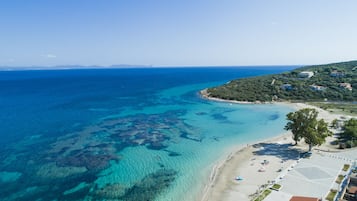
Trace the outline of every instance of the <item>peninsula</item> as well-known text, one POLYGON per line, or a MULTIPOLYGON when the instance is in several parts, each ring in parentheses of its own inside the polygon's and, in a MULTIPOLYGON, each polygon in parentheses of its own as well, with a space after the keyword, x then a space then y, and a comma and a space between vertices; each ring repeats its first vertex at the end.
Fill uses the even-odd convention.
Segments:
POLYGON ((319 102, 323 101, 334 102, 353 102, 357 101, 357 61, 350 61, 348 62, 334 63, 330 64, 309 66, 298 68, 291 71, 279 74, 268 75, 239 79, 231 81, 221 86, 209 88, 205 91, 206 95, 211 98, 215 98, 233 101, 250 102, 279 102, 283 101, 304 102, 319 102))

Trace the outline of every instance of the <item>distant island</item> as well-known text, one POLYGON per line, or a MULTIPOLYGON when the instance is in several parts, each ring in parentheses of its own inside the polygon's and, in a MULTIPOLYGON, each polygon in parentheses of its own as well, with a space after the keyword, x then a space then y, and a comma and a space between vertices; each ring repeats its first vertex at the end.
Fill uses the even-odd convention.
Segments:
POLYGON ((308 66, 295 69, 291 71, 278 74, 260 76, 248 78, 239 79, 231 81, 221 86, 209 88, 200 93, 205 93, 208 97, 229 100, 248 102, 269 102, 284 101, 305 102, 330 101, 334 102, 338 101, 349 102, 353 102, 357 101, 357 61, 348 61, 350 62, 332 63, 332 64, 308 66))

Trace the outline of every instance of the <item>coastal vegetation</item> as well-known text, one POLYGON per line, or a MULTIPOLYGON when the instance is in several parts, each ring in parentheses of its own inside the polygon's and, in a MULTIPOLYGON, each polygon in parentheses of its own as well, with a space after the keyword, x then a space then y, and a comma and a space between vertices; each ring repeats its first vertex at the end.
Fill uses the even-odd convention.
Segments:
POLYGON ((343 129, 343 133, 342 131, 341 136, 347 140, 352 141, 357 140, 357 119, 353 118, 350 119, 344 123, 343 129))
POLYGON ((285 72, 280 74, 266 75, 262 76, 239 79, 231 81, 221 86, 207 89, 208 96, 211 97, 229 100, 256 102, 289 101, 327 102, 353 102, 357 101, 357 61, 351 61, 349 62, 335 63, 323 65, 308 66, 295 69, 289 72, 285 72))
POLYGON ((343 171, 347 171, 350 167, 350 165, 348 164, 344 164, 343 168, 342 169, 343 171))
POLYGON ((309 108, 305 108, 295 112, 291 112, 287 114, 287 119, 288 121, 285 127, 286 130, 291 130, 295 144, 297 144, 303 138, 309 146, 309 151, 311 151, 313 146, 322 145, 325 141, 325 137, 332 135, 332 132, 328 128, 328 124, 322 119, 317 121, 318 112, 314 109, 309 108))
POLYGON ((309 102, 309 104, 320 108, 332 113, 340 114, 345 115, 357 115, 357 108, 356 103, 346 102, 309 102))
POLYGON ((344 178, 344 176, 342 175, 338 175, 337 180, 336 178, 336 183, 340 184, 343 180, 344 178))
POLYGON ((327 194, 326 200, 331 201, 333 201, 337 193, 337 190, 333 189, 331 189, 328 195, 327 194))
POLYGON ((279 184, 275 184, 273 185, 272 185, 271 189, 274 190, 278 191, 283 187, 279 184))
POLYGON ((267 189, 263 191, 263 193, 258 196, 254 201, 261 201, 265 199, 271 192, 271 190, 267 189))
POLYGON ((340 148, 351 148, 357 146, 357 119, 353 118, 343 122, 343 126, 342 124, 341 126, 337 119, 333 121, 331 126, 337 129, 337 128, 341 128, 341 132, 339 134, 339 138, 340 148))

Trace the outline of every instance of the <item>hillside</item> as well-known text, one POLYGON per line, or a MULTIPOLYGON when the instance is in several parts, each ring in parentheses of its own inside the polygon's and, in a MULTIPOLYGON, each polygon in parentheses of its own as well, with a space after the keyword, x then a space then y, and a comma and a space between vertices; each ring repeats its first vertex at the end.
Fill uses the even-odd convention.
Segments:
POLYGON ((221 99, 241 101, 257 102, 284 101, 339 101, 352 102, 357 101, 357 61, 348 61, 350 62, 332 63, 332 64, 308 66, 295 69, 292 71, 279 74, 261 76, 234 80, 227 83, 221 86, 207 89, 208 96, 221 99))

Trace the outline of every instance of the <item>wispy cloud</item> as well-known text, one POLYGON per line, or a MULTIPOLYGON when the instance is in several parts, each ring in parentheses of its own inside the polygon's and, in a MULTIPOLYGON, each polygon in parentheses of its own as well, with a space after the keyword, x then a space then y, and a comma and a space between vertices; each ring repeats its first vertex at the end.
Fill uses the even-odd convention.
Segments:
POLYGON ((40 56, 51 59, 53 58, 57 58, 57 56, 53 54, 44 54, 40 56))

